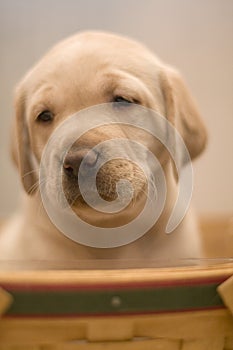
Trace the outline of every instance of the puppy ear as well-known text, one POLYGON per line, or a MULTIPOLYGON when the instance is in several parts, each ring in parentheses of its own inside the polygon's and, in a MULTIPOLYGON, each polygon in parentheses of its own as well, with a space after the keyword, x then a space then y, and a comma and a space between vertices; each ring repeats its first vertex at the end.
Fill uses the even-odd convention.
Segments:
POLYGON ((184 141, 192 159, 199 155, 202 152, 206 145, 207 139, 207 133, 203 122, 195 104, 180 74, 170 67, 166 66, 161 70, 161 82, 165 103, 167 119, 174 125, 182 137, 184 141))
POLYGON ((34 166, 33 161, 28 130, 25 115, 25 95, 21 86, 16 90, 15 101, 15 117, 13 123, 11 135, 11 151, 12 159, 19 171, 22 183, 25 190, 28 194, 32 194, 35 188, 35 184, 38 182, 37 172, 34 166))

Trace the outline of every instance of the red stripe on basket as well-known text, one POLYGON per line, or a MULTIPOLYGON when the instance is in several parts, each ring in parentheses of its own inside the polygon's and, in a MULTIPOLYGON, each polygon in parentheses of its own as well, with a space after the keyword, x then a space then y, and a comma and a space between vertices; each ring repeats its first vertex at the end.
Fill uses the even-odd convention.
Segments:
POLYGON ((223 306, 213 306, 211 307, 205 307, 207 308, 202 307, 198 308, 199 307, 192 308, 172 310, 149 311, 129 312, 106 313, 96 313, 90 314, 92 313, 85 314, 87 313, 63 314, 46 314, 42 315, 32 314, 25 314, 21 315, 17 314, 11 314, 8 316, 7 314, 2 316, 2 319, 24 319, 33 318, 37 319, 54 318, 52 319, 61 318, 85 318, 94 317, 98 318, 103 317, 116 317, 127 316, 148 315, 167 314, 186 313, 191 312, 208 311, 212 311, 225 309, 225 307, 223 306))
POLYGON ((93 290, 91 291, 106 289, 110 290, 115 289, 149 288, 174 287, 190 286, 216 284, 221 284, 232 275, 225 275, 217 278, 202 278, 182 280, 178 280, 170 281, 171 280, 161 281, 134 282, 116 283, 101 283, 85 284, 81 283, 63 284, 49 284, 45 283, 41 284, 35 284, 27 283, 23 284, 15 283, 1 283, 0 286, 6 290, 19 291, 31 290, 36 291, 45 291, 43 290, 56 291, 93 290))

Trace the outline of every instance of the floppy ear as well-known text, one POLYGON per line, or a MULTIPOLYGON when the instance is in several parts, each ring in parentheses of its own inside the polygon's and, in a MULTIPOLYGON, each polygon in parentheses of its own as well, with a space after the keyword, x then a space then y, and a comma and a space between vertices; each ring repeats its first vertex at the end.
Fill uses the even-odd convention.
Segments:
POLYGON ((25 116, 25 95, 23 92, 23 88, 19 87, 16 92, 15 101, 15 115, 11 135, 11 153, 13 160, 19 171, 22 183, 25 190, 28 194, 33 194, 35 187, 34 185, 38 182, 37 172, 34 167, 29 137, 28 129, 25 116))
POLYGON ((182 137, 184 141, 192 159, 199 155, 205 147, 207 140, 207 133, 203 122, 195 104, 180 74, 172 68, 164 66, 161 72, 161 81, 162 89, 165 101, 167 119, 172 122, 182 137))

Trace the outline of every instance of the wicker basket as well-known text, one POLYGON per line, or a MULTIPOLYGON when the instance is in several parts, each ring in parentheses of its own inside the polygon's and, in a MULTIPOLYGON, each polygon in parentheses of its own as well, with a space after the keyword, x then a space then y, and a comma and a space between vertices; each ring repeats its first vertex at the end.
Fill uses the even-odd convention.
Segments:
MULTIPOLYGON (((69 350, 73 349, 84 350, 179 350, 233 350, 233 259, 225 259, 225 264, 219 255, 218 264, 214 265, 210 259, 204 266, 169 269, 165 268, 154 268, 114 270, 42 271, 34 272, 30 271, 0 272, 0 312, 2 316, 0 320, 0 350, 69 350)), ((203 226, 208 237, 210 226, 205 223, 203 226)), ((231 241, 233 230, 228 227, 227 234, 231 241)))

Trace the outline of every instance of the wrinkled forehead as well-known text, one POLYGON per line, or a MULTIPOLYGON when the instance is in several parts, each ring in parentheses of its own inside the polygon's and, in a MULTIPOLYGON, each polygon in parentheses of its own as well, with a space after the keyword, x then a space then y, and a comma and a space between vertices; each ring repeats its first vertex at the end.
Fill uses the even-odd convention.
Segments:
POLYGON ((74 101, 78 93, 80 101, 85 105, 89 102, 84 100, 86 97, 94 103, 110 101, 112 95, 123 95, 127 98, 128 95, 132 95, 135 100, 142 102, 150 108, 151 104, 149 100, 158 99, 157 104, 162 104, 162 99, 159 80, 160 64, 157 58, 152 55, 148 50, 139 44, 123 39, 105 40, 101 39, 95 40, 86 40, 78 38, 66 41, 56 46, 30 71, 25 80, 31 95, 39 99, 46 96, 51 96, 52 91, 56 91, 61 93, 65 92, 69 94, 70 98, 74 101))
POLYGON ((142 79, 149 79, 152 75, 154 80, 161 67, 161 63, 157 57, 141 44, 135 41, 114 35, 99 33, 83 33, 67 39, 53 47, 34 68, 29 74, 30 78, 38 74, 43 78, 49 74, 53 75, 53 78, 66 75, 68 79, 74 79, 75 77, 90 76, 100 71, 112 68, 120 69, 142 79))

